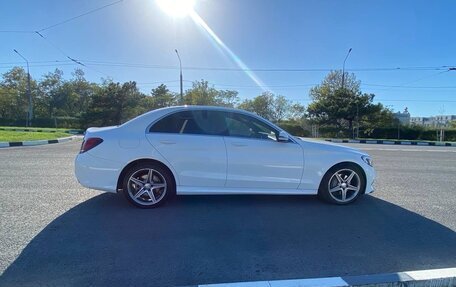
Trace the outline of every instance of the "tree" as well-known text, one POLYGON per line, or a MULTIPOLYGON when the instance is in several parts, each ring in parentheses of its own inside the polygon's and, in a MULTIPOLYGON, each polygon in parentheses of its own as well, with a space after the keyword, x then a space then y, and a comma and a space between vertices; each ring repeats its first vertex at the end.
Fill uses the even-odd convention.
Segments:
MULTIPOLYGON (((2 105, 2 112, 5 116, 5 118, 17 120, 21 119, 25 119, 28 109, 29 101, 27 93, 27 73, 22 67, 15 67, 2 75, 2 81, 0 82, 1 92, 0 96, 2 105)), ((31 88, 32 102, 35 102, 37 93, 37 84, 35 80, 31 79, 31 88)))
POLYGON ((72 116, 79 116, 88 109, 91 99, 98 85, 89 82, 85 79, 85 75, 83 70, 77 68, 72 74, 73 78, 67 83, 71 86, 71 91, 73 95, 72 98, 77 101, 76 106, 72 111, 72 116))
POLYGON ((267 119, 272 120, 274 116, 273 106, 274 102, 274 95, 270 92, 263 92, 262 94, 250 100, 248 99, 244 100, 239 106, 239 108, 255 113, 267 119))
POLYGON ((263 92, 262 94, 252 99, 248 99, 243 101, 239 106, 239 108, 249 111, 253 112, 261 116, 274 122, 279 122, 285 119, 289 119, 297 115, 296 113, 302 112, 302 117, 304 114, 305 108, 301 105, 297 103, 293 103, 281 95, 277 96, 270 92, 263 92))
POLYGON ((135 82, 127 82, 121 85, 120 83, 106 82, 103 86, 98 89, 93 96, 92 102, 87 112, 83 116, 83 122, 85 126, 95 125, 100 126, 118 125, 142 113, 143 109, 138 109, 141 99, 145 97, 138 89, 135 82))
POLYGON ((279 95, 274 97, 272 105, 272 120, 275 122, 279 122, 285 118, 289 118, 291 115, 290 111, 291 113, 292 102, 281 95, 279 95))
POLYGON ((375 105, 373 102, 375 95, 373 94, 362 93, 360 89, 360 81, 356 80, 355 74, 350 74, 346 77, 345 88, 341 87, 341 81, 342 73, 339 71, 332 71, 326 77, 321 84, 311 89, 310 96, 313 101, 307 108, 308 113, 311 120, 320 124, 335 126, 341 130, 346 129, 351 132, 353 129, 353 122, 356 120, 364 122, 375 117, 388 116, 388 111, 381 105, 375 105))
POLYGON ((217 101, 217 105, 228 107, 232 107, 233 108, 237 106, 239 102, 239 99, 238 92, 233 90, 219 90, 218 93, 216 103, 217 101))
POLYGON ((176 95, 170 92, 166 85, 162 84, 156 88, 151 90, 151 102, 152 106, 151 109, 156 109, 171 106, 176 104, 177 100, 176 95))
POLYGON ((450 123, 450 127, 454 129, 456 129, 456 120, 452 120, 450 123))
POLYGON ((214 87, 209 86, 207 81, 202 80, 193 82, 191 89, 187 90, 184 96, 184 103, 190 105, 216 105, 217 101, 216 100, 218 92, 214 87))
POLYGON ((216 89, 212 86, 210 86, 208 82, 204 80, 193 82, 192 88, 186 91, 184 98, 184 104, 193 105, 200 105, 221 106, 234 107, 238 101, 238 91, 227 90, 221 91, 216 89))
POLYGON ((63 85, 63 71, 56 69, 54 70, 56 71, 46 74, 40 82, 39 87, 40 92, 37 101, 37 110, 45 115, 50 118, 54 118, 56 110, 62 107, 66 99, 64 93, 62 89, 63 85))

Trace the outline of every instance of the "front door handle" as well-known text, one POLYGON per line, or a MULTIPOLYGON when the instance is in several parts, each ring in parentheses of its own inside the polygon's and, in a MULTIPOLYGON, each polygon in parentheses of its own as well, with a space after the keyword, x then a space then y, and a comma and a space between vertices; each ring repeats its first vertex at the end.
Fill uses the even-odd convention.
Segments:
POLYGON ((169 145, 176 144, 176 142, 172 141, 165 140, 161 140, 160 143, 162 144, 169 145))
POLYGON ((238 142, 232 142, 232 145, 235 146, 240 147, 244 147, 248 145, 246 143, 238 142))

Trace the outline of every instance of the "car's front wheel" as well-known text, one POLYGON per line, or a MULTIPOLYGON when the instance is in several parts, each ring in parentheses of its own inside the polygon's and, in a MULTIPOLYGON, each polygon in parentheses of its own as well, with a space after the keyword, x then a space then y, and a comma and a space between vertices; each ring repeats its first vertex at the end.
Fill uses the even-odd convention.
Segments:
POLYGON ((162 204, 171 196, 175 193, 175 186, 171 173, 160 165, 152 163, 141 163, 130 168, 125 175, 123 182, 123 192, 128 201, 140 208, 151 208, 156 207, 162 204))
POLYGON ((350 203, 356 200, 364 192, 366 185, 366 181, 363 173, 360 167, 354 164, 344 163, 335 166, 328 171, 323 178, 319 190, 319 197, 328 202, 341 205, 350 203))

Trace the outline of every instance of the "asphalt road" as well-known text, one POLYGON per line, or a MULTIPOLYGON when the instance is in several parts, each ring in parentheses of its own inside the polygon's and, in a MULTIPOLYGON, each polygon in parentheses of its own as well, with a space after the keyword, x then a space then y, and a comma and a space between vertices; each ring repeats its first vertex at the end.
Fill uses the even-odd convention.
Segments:
POLYGON ((0 286, 159 286, 348 275, 357 275, 433 268, 456 267, 456 148, 407 146, 367 145, 350 145, 365 149, 372 155, 378 174, 377 192, 347 206, 335 206, 322 203, 312 196, 203 196, 181 197, 158 209, 142 210, 130 206, 121 196, 89 190, 79 186, 73 174, 73 161, 81 142, 71 142, 46 146, 0 149, 0 274, 0 286))

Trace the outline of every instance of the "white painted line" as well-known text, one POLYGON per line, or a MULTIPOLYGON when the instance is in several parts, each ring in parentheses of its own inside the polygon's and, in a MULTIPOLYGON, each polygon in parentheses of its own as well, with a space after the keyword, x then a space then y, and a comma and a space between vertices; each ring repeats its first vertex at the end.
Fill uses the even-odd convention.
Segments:
POLYGON ((346 282, 340 277, 330 277, 328 278, 321 278, 305 279, 285 280, 269 281, 270 287, 330 287, 349 286, 347 282, 346 282))
POLYGON ((411 142, 409 142, 401 141, 401 145, 411 145, 411 142))
POLYGON ((358 140, 349 140, 349 143, 360 143, 360 141, 358 140))
POLYGON ((456 153, 456 150, 442 149, 444 150, 435 149, 429 150, 431 149, 403 149, 405 148, 400 149, 382 148, 368 148, 358 147, 356 148, 360 150, 381 151, 396 151, 415 152, 446 152, 444 153, 451 152, 456 153))
POLYGON ((23 142, 23 146, 30 146, 39 145, 48 144, 48 140, 37 140, 33 141, 25 141, 23 142))
POLYGON ((430 144, 426 142, 418 142, 417 145, 423 146, 427 146, 430 144))
POLYGON ((9 143, 7 142, 0 142, 0 147, 9 147, 9 143))
POLYGON ((214 284, 198 285, 198 287, 270 287, 268 281, 257 281, 253 282, 246 282, 228 283, 214 284))
POLYGON ((452 277, 456 277, 456 268, 447 268, 443 269, 435 269, 425 270, 415 271, 411 271, 403 272, 415 280, 426 280, 444 278, 452 277))
POLYGON ((200 287, 337 287, 350 286, 340 277, 330 277, 326 278, 299 279, 283 280, 263 281, 243 282, 229 283, 198 285, 200 287))
POLYGON ((340 277, 315 278, 307 279, 300 279, 280 280, 264 281, 242 282, 230 283, 212 284, 198 285, 198 287, 343 287, 350 286, 348 282, 354 281, 361 285, 370 284, 376 285, 384 283, 388 283, 388 285, 394 281, 388 281, 393 277, 395 281, 393 282, 408 282, 429 280, 451 278, 456 278, 456 268, 446 268, 442 269, 434 269, 402 272, 387 274, 377 274, 361 276, 349 276, 345 277, 346 281, 340 277), (373 280, 379 283, 372 284, 373 280), (384 278, 378 278, 383 276, 384 278), (380 280, 386 280, 384 282, 380 280))

